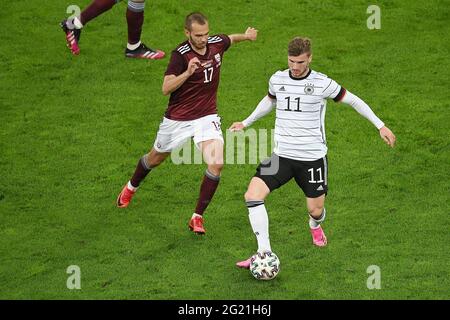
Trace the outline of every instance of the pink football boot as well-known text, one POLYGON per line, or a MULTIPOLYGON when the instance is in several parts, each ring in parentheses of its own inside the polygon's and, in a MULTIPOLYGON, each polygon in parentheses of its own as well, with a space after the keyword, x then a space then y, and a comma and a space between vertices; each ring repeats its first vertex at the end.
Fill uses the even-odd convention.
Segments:
POLYGON ((327 239, 320 225, 318 228, 314 229, 311 228, 310 230, 312 235, 313 240, 313 244, 319 247, 323 247, 327 245, 327 239))
POLYGON ((251 261, 251 260, 253 256, 251 257, 246 260, 238 262, 236 264, 237 267, 246 269, 250 269, 251 261))

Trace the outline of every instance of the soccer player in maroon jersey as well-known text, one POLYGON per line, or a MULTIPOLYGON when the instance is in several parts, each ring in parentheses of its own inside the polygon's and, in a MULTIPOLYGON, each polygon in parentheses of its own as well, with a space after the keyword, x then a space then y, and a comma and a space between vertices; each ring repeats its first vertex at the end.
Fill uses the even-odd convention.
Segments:
MULTIPOLYGON (((144 14, 145 0, 128 0, 126 16, 128 28, 128 40, 127 47, 125 51, 125 56, 131 58, 156 59, 162 59, 165 55, 164 51, 151 49, 140 41, 141 32, 144 19, 144 14)), ((60 25, 66 35, 67 46, 74 55, 78 55, 80 51, 78 43, 80 38, 82 28, 91 20, 103 13, 109 10, 117 3, 122 0, 93 0, 89 6, 82 11, 79 17, 75 17, 71 19, 62 21, 60 25)))
POLYGON ((207 166, 200 189, 200 195, 193 215, 189 223, 190 230, 198 234, 204 234, 203 215, 214 194, 219 183, 221 171, 223 167, 223 140, 217 108, 217 91, 219 83, 221 66, 224 52, 233 44, 246 40, 254 41, 257 37, 257 30, 249 27, 244 34, 222 35, 209 36, 209 26, 207 18, 202 13, 191 13, 185 19, 185 33, 188 40, 182 43, 172 52, 171 59, 165 74, 162 90, 164 95, 170 94, 169 105, 159 129, 153 148, 139 160, 135 171, 131 179, 124 187, 117 199, 117 206, 121 208, 127 207, 140 184, 151 170, 163 162, 173 150, 182 145, 191 138, 202 153, 207 166))

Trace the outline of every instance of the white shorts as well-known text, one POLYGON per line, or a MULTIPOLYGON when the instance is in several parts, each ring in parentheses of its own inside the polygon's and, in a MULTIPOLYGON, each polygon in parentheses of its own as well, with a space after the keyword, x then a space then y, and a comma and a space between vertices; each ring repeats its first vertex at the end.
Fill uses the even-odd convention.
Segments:
POLYGON ((175 149, 182 146, 187 140, 193 137, 195 145, 198 147, 198 143, 209 140, 216 139, 224 142, 221 129, 221 118, 216 114, 212 115, 208 115, 201 118, 189 121, 175 121, 164 117, 160 125, 154 145, 155 150, 161 153, 171 152, 175 149))

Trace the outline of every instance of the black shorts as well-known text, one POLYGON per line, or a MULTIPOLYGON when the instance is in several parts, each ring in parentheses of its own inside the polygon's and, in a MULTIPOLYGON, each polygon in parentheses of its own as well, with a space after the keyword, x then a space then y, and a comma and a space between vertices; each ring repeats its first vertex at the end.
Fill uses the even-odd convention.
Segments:
POLYGON ((327 180, 327 159, 326 157, 313 161, 301 161, 280 157, 274 153, 273 153, 271 157, 261 162, 257 169, 255 176, 263 180, 271 191, 275 190, 294 178, 299 187, 302 189, 306 197, 315 198, 327 193, 328 189, 327 180))

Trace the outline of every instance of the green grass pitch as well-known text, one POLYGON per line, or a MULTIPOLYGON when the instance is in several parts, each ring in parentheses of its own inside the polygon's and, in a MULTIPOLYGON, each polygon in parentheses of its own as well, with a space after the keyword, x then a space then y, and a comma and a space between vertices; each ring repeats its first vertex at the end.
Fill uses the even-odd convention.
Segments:
MULTIPOLYGON (((73 57, 65 46, 65 38, 58 25, 72 3, 84 8, 89 0, 11 1, 2 4, 0 22, 0 299, 450 299, 450 201, 449 24, 449 1, 290 1, 234 1, 147 1, 142 40, 169 53, 185 39, 182 28, 185 15, 198 9, 209 17, 211 34, 244 32, 249 25, 259 29, 258 41, 237 44, 225 54, 219 91, 219 109, 224 130, 233 122, 244 119, 267 92, 268 80, 273 72, 287 67, 287 42, 296 35, 309 36, 313 42, 313 69, 325 73, 365 100, 399 138, 394 150, 385 145, 375 128, 348 106, 329 102, 326 123, 329 152, 329 192, 326 203, 328 216, 324 226, 330 244, 324 249, 312 247, 304 197, 293 181, 269 196, 266 202, 269 213, 272 247, 281 259, 281 272, 273 282, 255 281, 248 272, 235 268, 235 261, 248 257, 257 246, 248 219, 243 195, 257 165, 226 165, 218 191, 206 213, 206 237, 196 237, 186 227, 195 206, 204 165, 174 165, 169 160, 150 174, 127 210, 116 209, 115 198, 134 170, 136 162, 151 146, 169 99, 160 92, 167 61, 125 60, 126 26, 124 1, 86 26, 81 35, 81 56, 73 57), (367 7, 373 3, 381 8, 381 30, 367 29, 367 7), (81 268, 81 290, 68 290, 66 268, 72 264, 81 268), (368 266, 380 266, 382 289, 367 289, 368 266)), ((273 113, 254 124, 254 129, 273 128, 273 113)))

